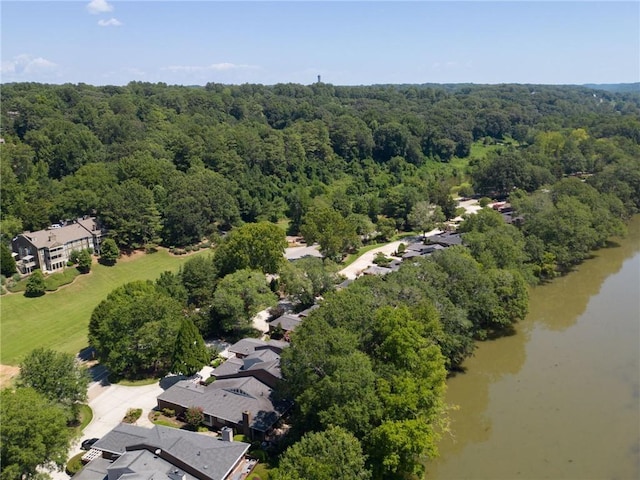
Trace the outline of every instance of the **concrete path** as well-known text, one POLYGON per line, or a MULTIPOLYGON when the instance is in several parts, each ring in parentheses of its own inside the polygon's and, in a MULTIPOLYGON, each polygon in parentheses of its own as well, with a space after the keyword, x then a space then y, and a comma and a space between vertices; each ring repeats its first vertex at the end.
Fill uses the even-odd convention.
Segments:
MULTIPOLYGON (((129 408, 143 408, 141 418, 134 424, 151 428, 153 425, 148 418, 149 413, 157 405, 156 397, 164 391, 157 382, 153 384, 139 387, 132 387, 108 384, 104 385, 95 381, 89 388, 88 393, 89 405, 93 412, 93 419, 84 430, 80 438, 73 442, 69 451, 68 459, 82 451, 80 447, 82 441, 89 438, 100 438, 111 430, 122 421, 129 408)), ((69 476, 64 471, 49 472, 54 480, 68 480, 69 476)))

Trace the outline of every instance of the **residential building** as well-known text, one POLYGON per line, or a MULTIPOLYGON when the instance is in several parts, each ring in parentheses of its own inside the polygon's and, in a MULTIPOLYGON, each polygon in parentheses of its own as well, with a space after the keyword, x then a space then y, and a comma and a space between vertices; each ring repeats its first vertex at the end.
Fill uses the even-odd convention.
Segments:
POLYGON ((169 408, 182 415, 189 407, 202 407, 204 415, 204 425, 215 428, 230 427, 252 439, 264 440, 279 420, 292 407, 292 401, 277 397, 275 390, 282 377, 280 366, 280 353, 289 343, 271 340, 267 342, 251 338, 244 338, 227 349, 235 355, 212 371, 212 375, 216 380, 206 386, 189 380, 179 381, 160 395, 157 400, 159 409, 169 408))
POLYGON ((90 248, 98 255, 102 239, 107 232, 100 226, 95 217, 82 217, 74 221, 63 224, 55 224, 44 230, 33 232, 25 232, 12 239, 12 249, 15 254, 16 265, 23 274, 30 273, 38 267, 44 272, 51 272, 63 269, 66 265, 72 252, 90 248))
POLYGON ((193 432, 161 426, 147 428, 121 423, 94 444, 91 450, 83 458, 91 458, 89 462, 82 470, 72 477, 75 480, 126 480, 131 479, 176 480, 224 480, 236 478, 239 473, 246 473, 256 463, 244 457, 250 446, 246 443, 233 441, 232 436, 227 435, 220 438, 193 432))
POLYGON ((264 440, 269 432, 283 415, 292 407, 292 401, 276 398, 273 389, 253 376, 219 379, 208 385, 196 384, 188 379, 178 382, 160 395, 157 400, 159 409, 170 408, 180 415, 191 407, 201 407, 204 414, 204 424, 214 428, 230 427, 251 439, 264 440))

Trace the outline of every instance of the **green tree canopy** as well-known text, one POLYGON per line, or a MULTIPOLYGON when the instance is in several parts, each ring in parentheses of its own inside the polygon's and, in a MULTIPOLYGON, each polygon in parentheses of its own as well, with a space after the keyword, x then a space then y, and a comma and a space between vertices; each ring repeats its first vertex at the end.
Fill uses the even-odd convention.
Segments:
POLYGON ((31 297, 35 297, 39 296, 44 295, 46 286, 44 276, 41 270, 37 269, 32 273, 27 281, 25 292, 25 296, 31 297))
POLYGON ((135 281, 114 289, 93 311, 89 325, 89 345, 95 348, 101 361, 113 374, 129 377, 152 374, 169 369, 174 347, 173 342, 166 340, 176 338, 183 315, 182 306, 178 301, 161 292, 152 282, 135 281))
POLYGON ((86 369, 78 364, 73 355, 43 348, 38 348, 29 353, 20 364, 20 373, 17 381, 19 386, 32 388, 52 401, 57 402, 68 407, 86 400, 89 381, 89 376, 86 369))
POLYGON ((0 245, 0 273, 6 277, 10 276, 17 272, 16 265, 15 261, 8 246, 3 242, 0 245))
POLYGON ((264 273, 277 273, 284 261, 284 250, 287 245, 284 231, 276 225, 268 222, 261 222, 253 224, 246 224, 231 231, 224 239, 218 247, 215 253, 214 262, 218 270, 219 275, 223 276, 244 269, 258 270, 264 273))
POLYGON ((100 260, 102 264, 109 265, 114 265, 119 257, 120 253, 119 249, 115 241, 110 238, 106 238, 102 243, 100 249, 100 260))
POLYGON ((333 260, 340 261, 346 253, 359 245, 360 241, 356 233, 354 225, 350 223, 338 212, 331 207, 322 206, 313 208, 305 215, 300 231, 305 240, 310 245, 318 241, 320 250, 324 257, 333 260))
POLYGON ((418 201, 413 207, 408 216, 408 220, 411 226, 420 231, 421 231, 425 237, 427 232, 439 226, 445 221, 445 217, 440 207, 425 201, 418 201))
POLYGON ((78 267, 77 267, 80 272, 84 274, 89 273, 92 263, 92 256, 88 249, 84 249, 79 252, 78 257, 78 267))
POLYGON ((367 480, 372 476, 366 467, 365 460, 360 443, 348 430, 338 427, 331 427, 324 431, 308 433, 297 443, 287 449, 280 460, 279 467, 270 473, 270 478, 277 480, 367 480))
POLYGON ((0 478, 4 480, 30 479, 40 477, 36 467, 53 465, 61 469, 66 461, 70 438, 70 433, 66 423, 66 416, 64 410, 31 388, 19 388, 14 391, 7 389, 0 391, 0 411, 2 419, 0 423, 0 460, 2 467, 0 478))
POLYGON ((276 295, 271 291, 263 273, 246 269, 237 271, 224 277, 218 284, 214 293, 211 306, 215 321, 223 332, 242 332, 251 328, 253 317, 262 309, 274 306, 277 299, 276 295))
POLYGON ((172 359, 171 372, 188 376, 195 375, 204 365, 208 364, 210 360, 210 356, 199 331, 192 321, 188 318, 183 318, 180 324, 180 328, 176 337, 175 342, 172 359))

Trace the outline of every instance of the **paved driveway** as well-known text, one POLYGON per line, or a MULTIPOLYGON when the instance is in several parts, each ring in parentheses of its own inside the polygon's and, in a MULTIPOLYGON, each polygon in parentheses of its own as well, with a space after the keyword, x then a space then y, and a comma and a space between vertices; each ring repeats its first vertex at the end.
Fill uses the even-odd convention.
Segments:
MULTIPOLYGON (((156 397, 164 391, 157 382, 151 385, 136 387, 130 387, 110 384, 103 385, 98 382, 91 384, 88 391, 89 405, 94 413, 91 423, 85 428, 81 437, 71 445, 68 459, 82 451, 80 447, 82 440, 89 438, 101 438, 121 422, 129 408, 143 408, 143 413, 135 425, 150 427, 154 426, 148 419, 149 412, 157 405, 156 397)), ((54 480, 68 480, 69 476, 64 472, 49 472, 54 480)))

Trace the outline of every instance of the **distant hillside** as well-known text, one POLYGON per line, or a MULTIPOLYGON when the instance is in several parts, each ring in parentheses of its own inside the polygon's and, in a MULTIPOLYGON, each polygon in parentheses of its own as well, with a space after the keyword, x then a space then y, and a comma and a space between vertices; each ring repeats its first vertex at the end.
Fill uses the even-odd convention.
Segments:
POLYGON ((640 93, 640 82, 636 82, 634 83, 605 84, 584 84, 583 86, 588 88, 607 91, 611 92, 622 93, 631 92, 640 93))

